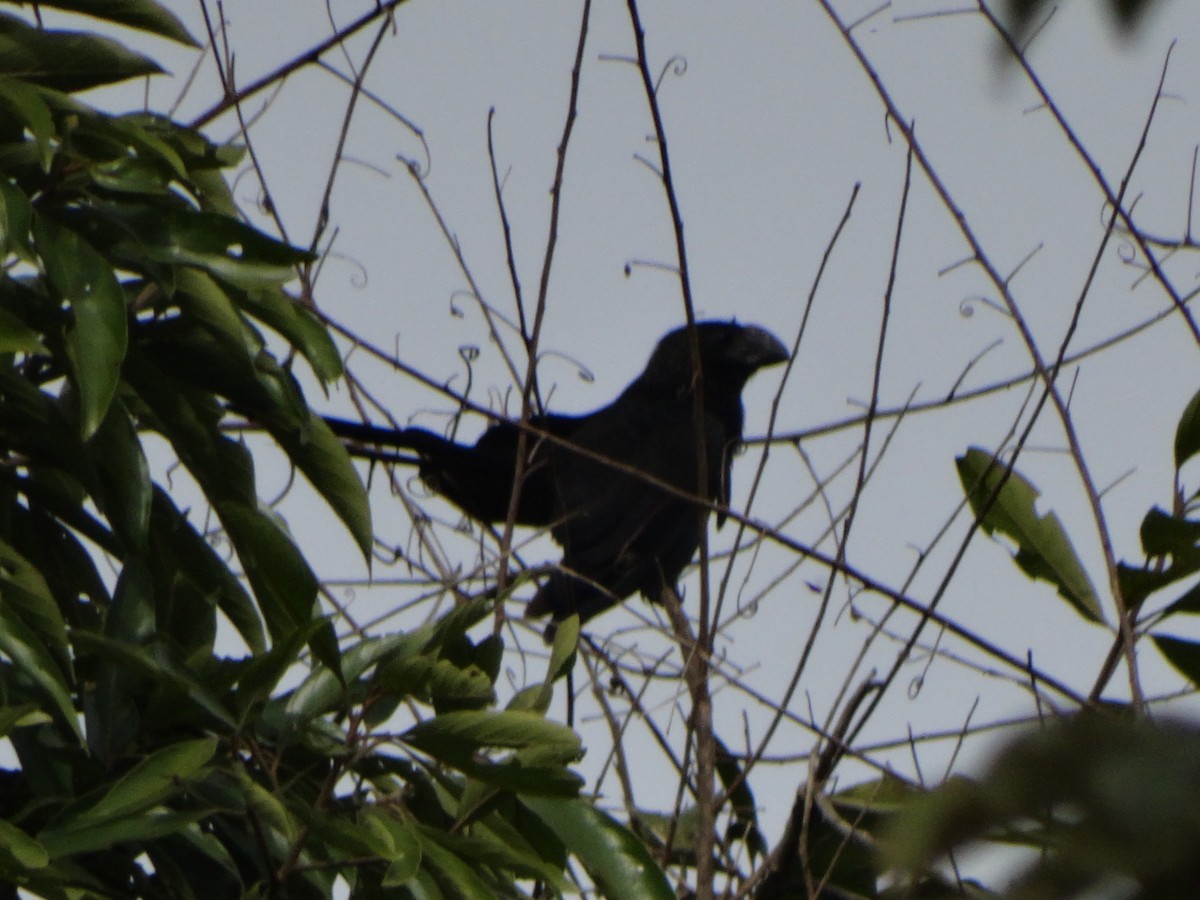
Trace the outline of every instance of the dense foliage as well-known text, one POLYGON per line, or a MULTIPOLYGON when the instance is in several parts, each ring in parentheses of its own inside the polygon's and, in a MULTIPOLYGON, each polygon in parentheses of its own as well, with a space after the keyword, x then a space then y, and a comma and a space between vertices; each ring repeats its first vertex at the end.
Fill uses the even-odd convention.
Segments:
MULTIPOLYGON (((0 637, 0 732, 15 753, 0 774, 0 880, 41 896, 328 897, 339 878, 361 896, 388 888, 414 896, 516 896, 520 880, 561 888, 569 851, 614 895, 664 895, 665 883, 638 841, 578 795, 580 781, 566 768, 582 751, 573 731, 543 719, 552 680, 569 662, 574 631, 565 628, 545 679, 501 710, 493 709, 502 642, 465 636, 490 610, 486 600, 464 604, 418 631, 379 638, 339 640, 318 601, 318 581, 281 519, 260 501, 249 446, 224 428, 233 419, 254 421, 315 488, 369 559, 372 533, 365 492, 343 448, 308 405, 292 369, 305 364, 321 383, 340 376, 339 353, 317 317, 283 288, 304 274, 310 257, 241 221, 223 175, 242 152, 153 113, 106 115, 75 95, 92 87, 158 71, 153 61, 96 34, 46 29, 0 11, 0 637), (215 519, 180 506, 175 495, 189 479, 215 519), (409 726, 393 733, 380 727, 397 708, 409 710, 409 726)), ((148 2, 54 4, 188 43, 193 40, 170 13, 148 2)))

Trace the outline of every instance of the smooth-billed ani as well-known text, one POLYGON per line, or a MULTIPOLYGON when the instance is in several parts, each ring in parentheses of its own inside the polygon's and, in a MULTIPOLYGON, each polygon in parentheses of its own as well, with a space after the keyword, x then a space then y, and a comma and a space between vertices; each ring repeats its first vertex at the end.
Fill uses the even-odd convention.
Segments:
MULTIPOLYGON (((660 340, 644 371, 609 405, 583 417, 552 414, 531 417, 526 444, 529 455, 519 496, 516 524, 547 527, 563 549, 562 565, 548 576, 528 606, 527 616, 551 614, 556 622, 578 611, 582 622, 639 591, 656 602, 664 587, 673 587, 699 546, 705 521, 696 502, 653 484, 657 481, 694 498, 699 490, 699 441, 702 437, 707 481, 703 499, 728 506, 732 455, 741 440, 744 416, 740 391, 758 369, 788 360, 788 349, 767 330, 734 322, 709 321, 696 323, 701 372, 696 376, 687 326, 674 330, 660 340), (694 421, 694 386, 702 383, 702 422, 694 421)), ((393 456, 400 461, 416 462, 421 478, 472 518, 496 524, 506 519, 513 490, 520 426, 506 420, 490 426, 474 445, 457 444, 421 428, 389 429, 328 418, 332 430, 352 442, 350 451, 379 458, 363 444, 412 450, 416 457, 393 456)))

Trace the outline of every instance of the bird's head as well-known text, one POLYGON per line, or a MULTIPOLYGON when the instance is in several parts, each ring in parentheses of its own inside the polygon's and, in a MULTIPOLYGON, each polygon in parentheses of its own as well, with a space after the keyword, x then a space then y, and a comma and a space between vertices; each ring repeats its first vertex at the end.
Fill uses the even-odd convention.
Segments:
MULTIPOLYGON (((722 390, 738 394, 749 378, 761 368, 788 361, 789 350, 776 336, 761 327, 740 324, 735 321, 700 321, 695 325, 706 392, 719 385, 722 390)), ((668 333, 659 342, 640 381, 664 386, 683 387, 692 382, 692 358, 688 326, 683 326, 668 333)))

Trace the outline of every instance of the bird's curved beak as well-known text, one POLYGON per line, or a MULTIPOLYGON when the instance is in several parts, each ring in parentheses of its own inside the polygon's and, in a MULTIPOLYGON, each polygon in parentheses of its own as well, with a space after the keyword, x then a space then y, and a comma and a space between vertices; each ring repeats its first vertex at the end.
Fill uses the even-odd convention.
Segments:
POLYGON ((739 349, 739 355, 748 366, 755 370, 785 362, 790 358, 790 352, 780 339, 766 329, 756 326, 745 326, 741 333, 742 345, 739 349))

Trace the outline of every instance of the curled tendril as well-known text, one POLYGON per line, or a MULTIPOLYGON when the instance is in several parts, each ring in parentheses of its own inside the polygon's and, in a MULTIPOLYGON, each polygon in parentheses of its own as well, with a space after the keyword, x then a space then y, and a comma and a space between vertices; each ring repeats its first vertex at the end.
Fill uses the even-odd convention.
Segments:
POLYGON ((924 672, 922 674, 914 677, 909 684, 907 693, 910 700, 915 700, 920 694, 924 684, 925 678, 924 672))
POLYGON ((424 181, 431 173, 432 161, 428 145, 422 133, 421 142, 425 158, 423 163, 415 157, 410 157, 403 154, 397 154, 396 158, 416 181, 424 181))
POLYGON ((366 288, 369 283, 369 273, 364 263, 357 258, 346 254, 328 249, 323 253, 324 259, 333 259, 350 265, 353 271, 349 278, 350 284, 356 289, 361 290, 366 288))
POLYGON ((575 367, 580 380, 589 384, 594 383, 595 379, 594 373, 589 369, 579 360, 560 351, 552 350, 549 350, 539 353, 538 360, 541 362, 549 358, 555 358, 560 359, 575 367))
POLYGON ((460 356, 468 366, 479 358, 481 351, 479 346, 471 344, 459 345, 458 352, 460 356))
POLYGON ((670 263, 653 260, 641 259, 628 259, 624 265, 624 273, 627 278, 632 276, 634 268, 644 268, 661 270, 673 274, 679 274, 679 267, 670 263))
MULTIPOLYGON (((1130 231, 1122 217, 1118 216, 1114 220, 1112 215, 1113 207, 1111 203, 1106 200, 1101 205, 1099 212, 1099 224, 1104 228, 1108 228, 1111 220, 1112 222, 1112 229, 1114 234, 1129 235, 1130 231)), ((1134 204, 1135 206, 1137 201, 1135 198, 1134 204)), ((1132 212, 1132 205, 1129 211, 1132 212)))
POLYGON ((476 298, 475 294, 468 290, 462 289, 458 289, 451 294, 449 300, 449 310, 452 317, 460 319, 465 319, 466 315, 463 309, 457 305, 456 301, 463 298, 474 301, 476 298))
POLYGON ((667 74, 671 74, 677 77, 682 77, 687 71, 688 66, 686 58, 681 55, 676 55, 668 59, 662 69, 658 78, 655 83, 654 90, 655 95, 659 94, 659 90, 667 74))
POLYGON ((1124 264, 1129 265, 1135 264, 1138 256, 1138 252, 1137 248, 1132 241, 1126 238, 1121 240, 1117 246, 1116 252, 1118 257, 1124 264))
POLYGON ((963 299, 959 305, 959 309, 960 315, 964 318, 969 318, 973 316, 975 311, 974 303, 982 304, 996 312, 1007 317, 1008 313, 1001 305, 994 300, 984 295, 971 295, 963 299))

